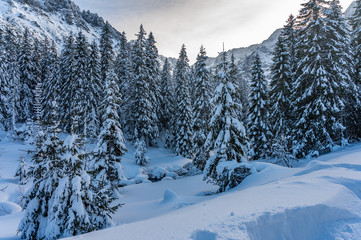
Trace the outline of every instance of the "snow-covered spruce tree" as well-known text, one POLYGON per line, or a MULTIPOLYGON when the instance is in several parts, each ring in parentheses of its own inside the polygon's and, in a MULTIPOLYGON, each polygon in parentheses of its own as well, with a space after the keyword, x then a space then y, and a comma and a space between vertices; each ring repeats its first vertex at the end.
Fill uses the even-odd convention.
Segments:
POLYGON ((127 111, 126 111, 128 118, 127 124, 128 132, 132 139, 144 138, 146 144, 153 145, 156 139, 159 135, 158 122, 156 111, 154 90, 152 91, 153 87, 150 86, 151 83, 148 75, 153 75, 148 67, 148 58, 146 48, 145 32, 141 24, 139 33, 137 35, 137 39, 133 45, 132 54, 132 74, 131 91, 128 92, 129 96, 127 100, 127 111))
POLYGON ((348 95, 352 98, 348 100, 346 107, 346 111, 348 114, 346 123, 347 129, 347 135, 350 140, 357 139, 361 139, 361 103, 360 105, 361 99, 361 44, 361 0, 355 0, 355 11, 353 15, 350 20, 350 24, 352 28, 351 41, 352 53, 352 58, 353 62, 352 67, 352 81, 356 88, 352 95, 348 95))
POLYGON ((100 107, 105 110, 102 121, 102 125, 94 155, 93 173, 96 186, 103 185, 104 188, 109 190, 113 193, 121 184, 121 182, 124 178, 120 162, 123 154, 127 151, 124 143, 124 139, 120 124, 119 122, 118 109, 120 101, 119 92, 116 75, 111 68, 107 74, 107 78, 104 93, 104 99, 100 107))
POLYGON ((88 82, 85 86, 86 98, 86 126, 84 134, 94 138, 97 134, 99 132, 101 115, 99 109, 99 102, 101 101, 102 97, 104 83, 101 80, 100 55, 97 43, 95 41, 90 45, 90 49, 89 58, 87 64, 87 68, 88 72, 87 81, 88 82))
POLYGON ((267 82, 261 65, 261 61, 258 53, 255 57, 252 70, 252 77, 250 81, 250 103, 248 119, 248 135, 250 139, 251 144, 250 155, 253 160, 265 158, 269 156, 271 134, 269 124, 268 95, 267 82))
POLYGON ((236 90, 233 84, 230 80, 228 67, 224 52, 223 65, 223 69, 219 69, 218 74, 218 79, 222 81, 216 89, 213 101, 214 107, 211 114, 211 119, 209 125, 209 131, 205 145, 208 151, 213 150, 215 154, 207 160, 205 168, 203 172, 204 176, 204 179, 217 185, 220 187, 220 191, 225 191, 238 185, 246 177, 250 174, 250 169, 246 166, 248 146, 248 141, 243 123, 238 119, 237 112, 243 109, 241 105, 233 101, 236 96, 236 90))
MULTIPOLYGON (((273 62, 271 68, 271 77, 269 97, 270 115, 270 122, 272 133, 272 146, 277 144, 277 148, 284 147, 286 152, 289 149, 291 140, 290 138, 292 131, 291 125, 292 117, 291 99, 293 79, 292 76, 292 67, 290 63, 290 55, 287 49, 288 45, 282 33, 278 38, 273 55, 273 62), (281 146, 280 143, 285 143, 285 146, 281 146), (283 141, 279 140, 283 139, 283 141)), ((272 154, 278 154, 278 151, 272 151, 272 154)))
MULTIPOLYGON (((52 196, 50 201, 52 208, 49 213, 47 229, 47 237, 51 238, 68 237, 86 233, 92 231, 103 228, 107 220, 100 220, 97 214, 101 210, 106 210, 104 209, 98 209, 98 204, 100 205, 104 202, 99 202, 96 193, 92 190, 96 189, 91 185, 91 179, 87 172, 84 169, 86 154, 84 150, 84 140, 77 135, 75 129, 77 126, 77 116, 75 116, 72 128, 72 134, 67 137, 64 143, 65 150, 65 154, 63 158, 64 166, 64 177, 60 180, 58 185, 52 196)), ((102 213, 104 216, 106 213, 102 213)))
MULTIPOLYGON (((41 140, 44 136, 39 131, 36 150, 33 156, 34 167, 31 172, 34 179, 33 185, 27 193, 25 200, 25 214, 19 225, 19 230, 21 239, 56 239, 60 237, 60 232, 55 232, 49 233, 48 227, 52 227, 48 223, 49 215, 53 210, 53 206, 51 202, 51 198, 59 184, 60 180, 63 176, 64 163, 62 160, 62 156, 64 152, 63 142, 59 139, 58 135, 60 131, 59 124, 56 120, 55 110, 54 111, 52 124, 48 128, 48 134, 45 141, 41 140)), ((55 105, 52 107, 55 109, 55 105)), ((62 227, 59 224, 58 227, 62 227)))
POLYGON ((107 77, 106 74, 114 64, 114 56, 115 56, 113 48, 113 42, 111 34, 111 26, 107 21, 102 30, 102 31, 100 39, 100 52, 101 58, 100 62, 101 66, 101 79, 104 85, 107 77))
POLYGON ((7 27, 5 42, 6 40, 6 48, 8 67, 8 75, 10 84, 9 105, 10 112, 8 122, 8 129, 12 130, 16 130, 16 122, 18 118, 18 112, 20 108, 19 89, 19 83, 20 73, 17 56, 18 56, 18 45, 17 37, 15 34, 13 29, 7 27))
POLYGON ((59 80, 61 75, 59 71, 59 56, 55 41, 52 41, 48 51, 43 60, 43 97, 42 101, 43 115, 42 117, 44 122, 51 122, 51 116, 52 102, 56 100, 59 96, 60 84, 59 80))
POLYGON ((33 114, 33 104, 34 98, 33 91, 35 87, 36 83, 35 68, 34 63, 32 58, 33 54, 33 42, 32 37, 27 27, 24 33, 23 38, 20 44, 20 49, 18 57, 18 63, 20 75, 19 76, 19 97, 21 109, 18 110, 18 120, 23 123, 30 119, 33 114))
POLYGON ((60 81, 58 94, 56 101, 59 101, 60 111, 59 113, 61 122, 63 126, 66 130, 70 131, 71 122, 71 105, 74 100, 75 92, 77 89, 72 87, 73 83, 77 81, 76 77, 75 66, 76 61, 75 58, 75 40, 72 32, 66 39, 61 53, 60 60, 60 65, 59 69, 60 81))
POLYGON ((210 93, 211 89, 210 82, 210 72, 206 65, 207 58, 205 48, 201 45, 200 51, 197 57, 197 60, 195 64, 194 77, 194 100, 193 104, 194 122, 193 128, 194 134, 194 145, 195 152, 200 150, 204 144, 207 136, 208 130, 208 124, 210 119, 211 109, 211 98, 210 93))
MULTIPOLYGON (((86 136, 88 113, 97 106, 92 107, 93 102, 97 100, 91 99, 92 95, 91 88, 89 80, 89 74, 90 70, 88 65, 89 59, 89 47, 86 38, 82 32, 79 32, 76 38, 74 49, 74 61, 75 59, 74 68, 75 74, 72 82, 69 82, 69 88, 71 88, 72 94, 69 103, 70 110, 69 108, 70 117, 79 116, 79 124, 76 130, 85 134, 86 136)), ((68 119, 68 125, 72 125, 71 124, 72 119, 68 119)))
POLYGON ((243 121, 246 116, 248 105, 248 100, 249 102, 248 95, 249 97, 247 82, 240 76, 238 68, 236 64, 234 55, 232 53, 231 58, 231 59, 229 63, 229 74, 230 80, 233 84, 236 89, 236 93, 237 95, 235 100, 234 98, 234 101, 242 105, 243 108, 241 110, 238 114, 239 118, 243 121))
POLYGON ((8 62, 6 50, 5 34, 1 29, 0 34, 0 128, 6 131, 8 131, 10 127, 9 124, 9 119, 11 118, 10 107, 10 101, 11 85, 9 79, 8 71, 8 67, 9 63, 8 62))
POLYGON ((184 46, 183 44, 180 53, 176 66, 174 76, 176 86, 175 90, 176 96, 176 110, 174 116, 173 122, 174 130, 173 135, 174 133, 175 152, 183 157, 192 158, 194 152, 193 147, 194 147, 193 136, 193 115, 192 111, 190 95, 189 90, 189 67, 185 44, 184 46))
POLYGON ((174 148, 173 127, 172 122, 172 118, 175 113, 175 92, 170 66, 168 59, 166 59, 162 70, 161 79, 161 107, 160 122, 165 130, 166 132, 165 143, 165 147, 169 149, 174 148))
POLYGON ((344 128, 341 115, 344 107, 344 102, 341 96, 344 92, 344 88, 347 84, 341 72, 339 72, 342 68, 337 62, 334 68, 332 60, 337 60, 337 52, 344 50, 342 49, 337 49, 336 43, 339 41, 334 34, 336 33, 326 21, 324 17, 327 5, 325 1, 321 0, 313 0, 303 4, 298 18, 299 22, 298 42, 297 46, 301 57, 296 71, 297 77, 294 89, 293 102, 294 110, 297 115, 294 131, 294 152, 296 156, 301 158, 310 155, 318 155, 322 153, 330 151, 336 145, 342 142, 344 128))
POLYGON ((118 51, 117 56, 115 62, 115 71, 117 75, 118 79, 120 92, 121 96, 125 96, 126 92, 127 90, 128 92, 129 84, 129 79, 131 78, 130 69, 131 71, 130 54, 130 50, 129 46, 125 32, 122 32, 120 40, 118 44, 118 51))
POLYGON ((25 185, 27 183, 28 179, 28 167, 25 161, 25 158, 23 154, 19 160, 19 162, 15 175, 15 177, 19 177, 19 184, 21 185, 25 185))
MULTIPOLYGON (((360 124, 361 110, 360 91, 354 81, 352 65, 353 61, 350 40, 350 29, 342 12, 339 0, 331 0, 329 8, 325 13, 325 23, 327 31, 327 36, 326 47, 328 54, 327 62, 329 75, 335 85, 336 91, 337 96, 332 96, 333 100, 330 101, 336 101, 339 109, 334 110, 336 115, 340 114, 338 121, 344 128, 344 132, 337 132, 333 135, 337 140, 337 145, 341 139, 341 143, 347 138, 353 140, 355 122, 357 126, 357 120, 360 124)), ((339 131, 343 131, 340 128, 339 131)))
POLYGON ((136 164, 142 166, 144 166, 148 164, 150 160, 148 156, 145 155, 145 154, 147 151, 146 144, 143 138, 139 139, 137 139, 135 145, 136 153, 135 151, 135 156, 136 164))
POLYGON ((291 14, 287 20, 285 25, 282 31, 282 35, 284 40, 286 43, 287 51, 289 56, 289 60, 293 75, 295 71, 297 66, 297 53, 296 48, 297 40, 296 23, 296 18, 291 14))
POLYGON ((153 107, 156 112, 156 118, 152 120, 157 124, 158 124, 158 133, 160 130, 161 125, 159 121, 160 111, 160 104, 161 100, 160 89, 160 65, 158 60, 159 56, 158 54, 158 50, 156 46, 156 42, 154 36, 152 32, 150 32, 147 39, 146 40, 145 46, 146 58, 146 64, 148 71, 148 75, 147 75, 150 88, 150 94, 151 98, 150 99, 153 103, 153 107))
MULTIPOLYGON (((44 45, 41 43, 42 42, 35 37, 34 36, 33 52, 32 57, 31 61, 32 59, 34 70, 33 68, 34 82, 34 91, 37 84, 40 82, 42 83, 43 81, 42 62, 42 59, 45 58, 46 53, 46 49, 44 49, 44 45)), ((34 102, 35 100, 35 95, 34 97, 34 102)))
POLYGON ((160 93, 161 99, 161 109, 160 120, 163 129, 169 129, 171 124, 170 123, 172 116, 174 113, 174 86, 172 78, 171 73, 170 65, 168 59, 166 59, 163 67, 160 79, 161 81, 160 93))

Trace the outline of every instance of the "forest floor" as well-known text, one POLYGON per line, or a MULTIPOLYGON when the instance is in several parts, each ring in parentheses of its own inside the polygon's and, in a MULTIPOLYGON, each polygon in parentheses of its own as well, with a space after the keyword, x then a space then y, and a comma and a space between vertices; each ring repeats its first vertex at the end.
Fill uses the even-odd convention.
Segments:
MULTIPOLYGON (((92 240, 105 239, 124 239, 128 240, 143 239, 165 240, 176 239, 182 240, 187 239, 197 240, 240 239, 264 240, 301 239, 315 240, 322 239, 361 239, 361 144, 355 144, 315 159, 304 160, 297 163, 297 167, 291 169, 263 162, 255 163, 260 171, 248 177, 237 187, 225 193, 217 194, 217 187, 202 180, 202 175, 180 174, 185 169, 181 168, 191 160, 175 156, 171 151, 161 148, 150 148, 148 152, 151 162, 146 168, 134 165, 134 149, 127 143, 128 152, 124 157, 122 164, 129 185, 119 189, 118 202, 124 204, 113 216, 113 227, 72 238, 92 240), (154 182, 148 181, 145 173, 164 179, 154 182)), ((21 197, 31 185, 18 186, 18 179, 14 177, 20 156, 24 153, 28 164, 31 165, 30 158, 25 152, 32 147, 27 144, 9 141, 0 131, 0 189, 5 188, 0 194, 0 240, 11 239, 19 239, 16 232, 19 223, 23 215, 20 205, 21 197)))

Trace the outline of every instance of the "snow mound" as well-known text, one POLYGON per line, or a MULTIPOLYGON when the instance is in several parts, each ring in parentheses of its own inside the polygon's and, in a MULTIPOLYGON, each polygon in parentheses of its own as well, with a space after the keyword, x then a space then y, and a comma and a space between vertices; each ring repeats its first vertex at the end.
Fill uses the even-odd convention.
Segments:
POLYGON ((209 231, 203 230, 198 230, 196 231, 192 234, 191 239, 196 240, 217 240, 217 234, 209 231))
POLYGON ((22 208, 18 205, 12 202, 0 202, 0 216, 3 216, 15 213, 21 212, 22 210, 22 208))
POLYGON ((167 203, 175 201, 178 197, 176 193, 173 191, 169 189, 166 189, 164 193, 163 199, 162 203, 167 203))

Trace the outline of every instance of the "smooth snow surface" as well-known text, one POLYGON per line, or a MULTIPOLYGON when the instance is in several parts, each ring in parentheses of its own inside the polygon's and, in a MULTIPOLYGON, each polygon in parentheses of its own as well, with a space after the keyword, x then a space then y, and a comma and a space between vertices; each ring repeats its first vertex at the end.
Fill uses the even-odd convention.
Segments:
MULTIPOLYGON (((168 240, 173 239, 209 240, 228 239, 276 240, 289 239, 295 240, 302 239, 312 240, 325 239, 361 239, 361 143, 342 150, 308 161, 301 161, 298 168, 290 169, 266 163, 252 163, 254 167, 261 171, 250 176, 237 188, 222 194, 215 194, 217 187, 203 182, 201 175, 177 178, 172 181, 162 181, 151 183, 134 184, 119 189, 119 202, 124 204, 113 217, 114 226, 107 229, 71 238, 72 239, 102 240, 123 239, 131 240, 140 239, 168 240)), ((10 203, 10 212, 0 218, 0 239, 18 239, 16 232, 17 226, 23 214, 19 212, 19 195, 18 186, 13 176, 21 153, 17 149, 28 149, 28 146, 3 140, 0 144, 0 187, 9 186, 4 192, 0 192, 0 207, 10 203)), ((170 151, 163 149, 151 149, 148 153, 152 163, 146 169, 178 167, 190 161, 174 156, 170 151)), ((136 177, 139 171, 133 162, 134 150, 130 148, 123 162, 125 175, 136 177)))

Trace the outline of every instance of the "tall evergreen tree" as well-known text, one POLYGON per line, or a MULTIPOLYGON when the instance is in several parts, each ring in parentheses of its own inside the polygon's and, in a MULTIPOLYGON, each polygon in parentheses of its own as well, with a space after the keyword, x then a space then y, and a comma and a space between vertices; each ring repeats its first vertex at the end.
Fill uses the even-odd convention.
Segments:
POLYGON ((230 79, 228 65, 226 61, 225 53, 223 53, 223 58, 222 69, 219 69, 218 74, 218 79, 222 81, 216 89, 213 100, 214 108, 213 108, 209 125, 209 131, 205 146, 208 151, 214 150, 214 155, 208 159, 203 173, 204 175, 204 179, 214 183, 220 186, 220 191, 224 191, 230 188, 235 187, 238 182, 234 180, 232 176, 237 172, 236 168, 231 168, 237 163, 245 163, 247 159, 248 141, 243 123, 239 120, 237 112, 241 110, 242 106, 234 101, 232 100, 236 98, 236 89, 230 79))
POLYGON ((129 87, 129 81, 131 77, 131 72, 130 51, 129 45, 127 41, 126 34, 123 32, 121 35, 120 41, 118 47, 118 53, 115 62, 115 71, 117 75, 119 83, 120 93, 123 97, 124 96, 129 87))
POLYGON ((88 97, 90 93, 89 78, 89 70, 88 66, 89 58, 89 47, 86 38, 82 32, 79 32, 76 38, 74 49, 74 61, 75 59, 74 68, 75 74, 72 82, 69 82, 69 88, 71 88, 72 94, 70 97, 70 110, 69 108, 70 117, 67 125, 71 125, 71 122, 75 115, 79 117, 79 125, 76 130, 86 133, 87 129, 86 122, 87 122, 90 105, 88 97))
POLYGON ((193 147, 194 147, 193 136, 193 113, 191 107, 191 102, 189 90, 189 76, 190 78, 188 59, 185 45, 182 46, 175 70, 174 77, 176 85, 175 94, 176 92, 176 104, 177 102, 176 110, 173 121, 174 130, 174 134, 175 150, 177 154, 186 157, 191 158, 194 152, 193 147))
POLYGON ((361 139, 361 111, 360 107, 361 97, 360 91, 361 92, 361 0, 355 0, 355 11, 353 15, 350 20, 350 24, 352 28, 351 41, 352 53, 352 71, 352 81, 357 90, 348 96, 355 99, 349 99, 346 108, 346 112, 348 112, 347 120, 346 124, 347 128, 347 134, 350 139, 361 139))
POLYGON ((271 134, 269 126, 269 111, 267 82, 261 65, 261 61, 259 55, 257 54, 254 61, 252 71, 252 78, 250 84, 250 104, 248 120, 249 121, 248 134, 251 142, 251 146, 250 155, 253 160, 261 159, 269 156, 271 134))
POLYGON ((43 114, 42 119, 43 117, 44 122, 51 122, 51 116, 52 102, 58 99, 60 94, 59 92, 61 85, 61 75, 59 69, 60 67, 58 50, 57 49, 56 44, 53 40, 48 51, 43 60, 43 101, 42 99, 43 114))
POLYGON ((20 92, 19 86, 20 84, 20 73, 17 56, 18 56, 18 41, 13 29, 8 28, 6 34, 6 49, 8 65, 8 73, 10 85, 10 92, 9 107, 10 111, 8 123, 8 129, 12 130, 16 130, 16 122, 18 118, 19 113, 18 112, 20 108, 20 98, 19 100, 20 92))
POLYGON ((89 58, 87 62, 88 75, 87 76, 87 84, 85 85, 86 99, 86 130, 87 134, 92 138, 96 136, 100 128, 101 112, 99 109, 99 103, 102 99, 103 89, 104 84, 101 80, 100 55, 98 46, 95 40, 90 46, 89 58))
POLYGON ((101 66, 101 78, 103 83, 105 83, 107 77, 106 74, 114 64, 114 55, 115 57, 113 46, 113 42, 111 32, 111 26, 107 21, 102 30, 102 31, 100 39, 100 46, 101 62, 100 60, 101 66))
POLYGON ((193 128, 194 134, 195 151, 198 151, 204 144, 207 136, 208 130, 208 124, 210 119, 211 109, 211 100, 210 93, 211 89, 210 82, 210 72, 206 66, 206 62, 207 58, 205 48, 201 45, 200 51, 197 57, 197 60, 195 64, 195 70, 194 83, 195 81, 194 90, 194 100, 193 104, 194 122, 193 128))
POLYGON ((161 108, 160 121, 163 127, 163 129, 165 129, 169 130, 171 126, 170 122, 173 114, 174 114, 175 101, 174 98, 174 86, 172 78, 171 73, 170 65, 168 59, 166 59, 163 67, 160 79, 161 79, 161 86, 160 90, 161 102, 161 108))
MULTIPOLYGON (((334 145, 341 143, 343 136, 344 127, 341 121, 341 114, 344 107, 344 103, 341 97, 344 91, 345 82, 343 78, 339 78, 340 74, 335 75, 331 60, 339 50, 334 51, 333 46, 335 38, 329 25, 327 25, 325 18, 326 2, 322 0, 311 0, 306 3, 302 4, 302 8, 298 17, 299 21, 298 48, 301 57, 297 69, 297 76, 294 94, 294 109, 297 114, 294 136, 296 135, 294 149, 298 157, 303 157, 309 155, 317 155, 324 152, 330 151, 334 145)), ((336 65, 337 68, 341 67, 336 65)))
POLYGON ((8 72, 9 66, 6 49, 5 34, 3 31, 0 31, 0 126, 3 130, 8 131, 10 127, 9 124, 9 120, 11 116, 10 110, 11 102, 10 103, 11 97, 10 95, 11 91, 11 85, 8 72))
POLYGON ((127 151, 124 142, 123 135, 119 121, 118 110, 119 104, 121 99, 119 99, 119 88, 117 82, 116 75, 112 69, 107 75, 107 79, 104 91, 104 99, 102 103, 101 108, 105 109, 105 112, 103 116, 103 122, 98 139, 97 147, 95 151, 94 164, 94 169, 93 173, 97 187, 101 186, 112 193, 120 186, 121 182, 124 178, 120 164, 122 155, 127 151))
POLYGON ((337 88, 337 92, 333 92, 339 95, 338 97, 334 96, 333 97, 338 103, 340 109, 334 110, 339 118, 338 120, 344 129, 344 133, 339 133, 335 135, 337 139, 342 138, 348 138, 352 140, 357 136, 358 129, 361 125, 361 112, 361 96, 360 90, 354 82, 352 64, 353 62, 350 39, 350 32, 349 27, 343 15, 339 0, 332 0, 325 14, 325 23, 327 31, 327 37, 326 46, 328 54, 327 61, 328 59, 328 71, 331 79, 335 83, 334 87, 337 88))
MULTIPOLYGON (((276 44, 273 55, 273 63, 271 69, 271 77, 269 99, 270 113, 273 139, 275 140, 286 136, 290 136, 291 132, 291 126, 290 124, 292 119, 291 115, 292 109, 291 111, 292 75, 292 69, 290 55, 287 48, 287 44, 286 40, 282 34, 281 34, 276 44)), ((283 147, 288 148, 288 145, 283 147)))
POLYGON ((243 108, 239 111, 238 115, 240 119, 244 120, 246 120, 241 118, 247 117, 246 116, 248 105, 248 87, 246 81, 240 76, 238 68, 236 64, 234 55, 232 53, 231 58, 231 59, 229 63, 229 74, 230 80, 233 84, 236 89, 236 93, 237 93, 236 99, 234 99, 234 101, 242 105, 243 108))
POLYGON ((61 109, 60 116, 61 121, 65 129, 69 131, 71 124, 71 118, 72 120, 71 113, 72 109, 71 107, 75 98, 74 97, 76 94, 77 89, 72 85, 77 82, 75 68, 76 61, 75 56, 75 40, 72 32, 67 38, 64 44, 63 50, 62 50, 60 58, 60 65, 59 69, 60 75, 60 81, 59 85, 60 89, 58 98, 60 109, 61 109))
POLYGON ((20 72, 19 81, 19 99, 22 110, 18 109, 18 120, 21 122, 25 122, 31 118, 33 114, 34 92, 36 81, 35 71, 36 67, 34 64, 32 57, 33 55, 33 44, 32 37, 28 29, 26 27, 20 46, 20 50, 18 58, 19 72, 20 72))
MULTIPOLYGON (((33 156, 33 161, 35 166, 32 172, 34 179, 33 185, 25 197, 25 207, 26 211, 24 216, 20 223, 19 228, 21 239, 55 239, 59 237, 58 233, 49 232, 48 229, 49 225, 48 224, 49 215, 53 210, 53 206, 51 203, 51 199, 55 191, 59 184, 60 180, 63 176, 63 165, 62 156, 64 152, 63 142, 59 139, 58 135, 60 131, 59 124, 56 120, 56 115, 54 110, 53 120, 48 130, 49 133, 45 141, 41 140, 43 134, 38 134, 37 148, 33 156)), ((55 109, 55 103, 53 108, 55 109)))
POLYGON ((145 33, 142 25, 141 24, 139 33, 137 35, 137 39, 133 46, 132 57, 132 76, 133 74, 131 91, 127 100, 127 108, 128 118, 127 125, 129 134, 135 139, 144 138, 145 142, 150 145, 154 144, 155 140, 159 135, 158 122, 156 112, 155 99, 154 91, 152 91, 151 83, 149 79, 150 71, 148 67, 147 59, 145 33))
POLYGON ((150 32, 147 39, 146 40, 145 46, 146 60, 146 66, 148 70, 148 74, 147 75, 150 88, 150 99, 152 102, 153 107, 156 112, 156 118, 152 120, 157 122, 155 123, 158 124, 158 128, 161 127, 160 122, 159 124, 160 108, 160 103, 161 99, 160 92, 160 65, 158 60, 159 56, 158 54, 158 50, 156 46, 156 42, 154 36, 152 32, 150 32))

